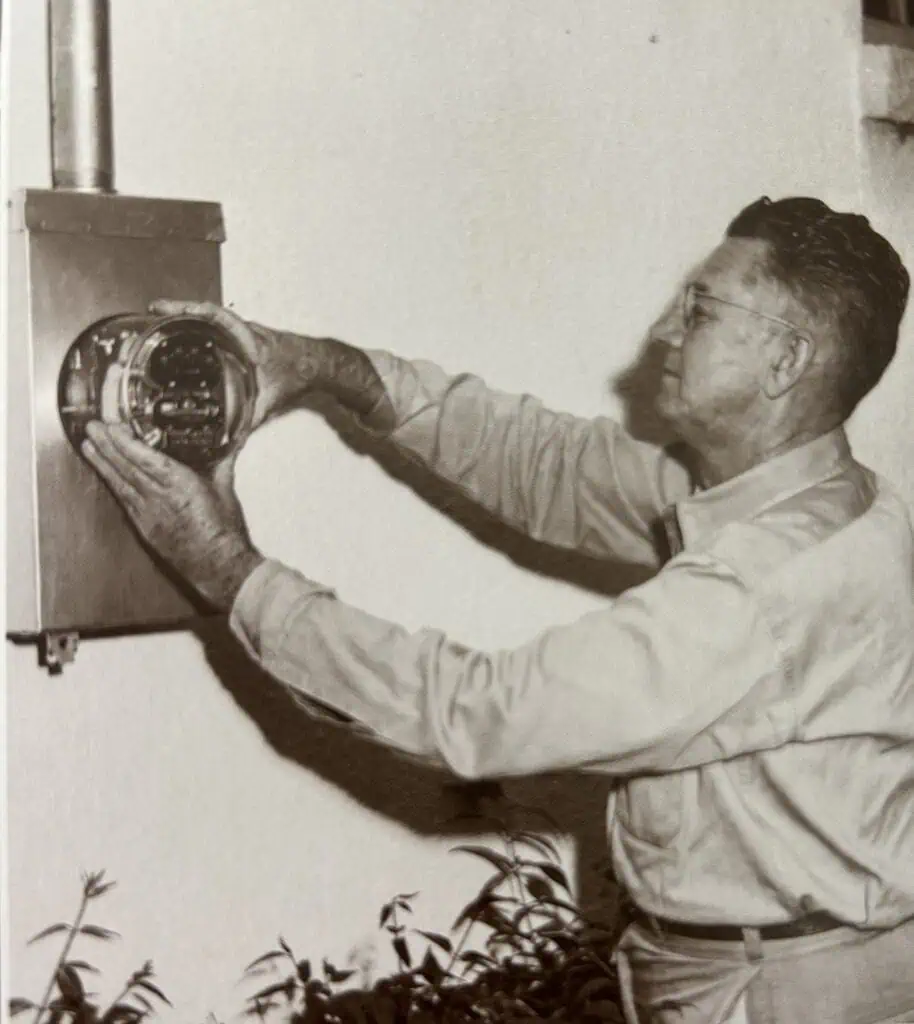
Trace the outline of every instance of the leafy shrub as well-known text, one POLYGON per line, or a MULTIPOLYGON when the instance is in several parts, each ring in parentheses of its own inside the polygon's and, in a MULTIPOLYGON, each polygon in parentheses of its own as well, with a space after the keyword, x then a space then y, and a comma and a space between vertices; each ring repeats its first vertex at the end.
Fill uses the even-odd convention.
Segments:
POLYGON ((85 960, 73 958, 73 948, 78 938, 111 941, 118 935, 109 929, 87 922, 86 917, 90 904, 108 892, 116 883, 105 881, 103 871, 84 875, 80 904, 73 923, 55 923, 29 939, 29 944, 37 943, 57 935, 66 935, 64 943, 52 969, 44 995, 38 1002, 23 998, 10 999, 9 1010, 11 1018, 34 1010, 33 1024, 120 1024, 137 1024, 156 1013, 156 1001, 171 1005, 166 997, 153 982, 154 974, 152 962, 148 961, 128 978, 117 997, 104 1009, 94 994, 86 991, 82 975, 98 975, 98 969, 85 960))
POLYGON ((573 904, 570 887, 553 842, 535 831, 506 828, 496 825, 503 850, 481 845, 459 845, 453 851, 484 860, 493 872, 458 915, 447 936, 407 925, 417 893, 398 894, 380 910, 379 926, 390 938, 397 963, 397 971, 366 989, 346 988, 353 971, 340 971, 325 959, 316 973, 310 959, 299 959, 285 940, 247 966, 246 977, 260 979, 286 965, 285 974, 249 996, 247 1014, 265 1021, 281 1018, 291 1024, 461 1024, 472 1021, 517 1024, 540 1021, 586 1024, 623 1022, 618 979, 611 957, 623 922, 611 928, 586 919, 573 904), (469 945, 471 934, 481 931, 484 938, 469 945))

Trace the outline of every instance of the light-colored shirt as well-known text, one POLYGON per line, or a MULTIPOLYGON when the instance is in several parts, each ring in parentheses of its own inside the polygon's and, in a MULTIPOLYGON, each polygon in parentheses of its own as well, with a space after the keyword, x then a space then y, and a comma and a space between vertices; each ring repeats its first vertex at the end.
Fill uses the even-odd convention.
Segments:
POLYGON ((834 431, 709 490, 694 492, 684 469, 661 450, 636 441, 614 422, 552 413, 531 397, 499 394, 471 375, 452 377, 434 365, 371 353, 397 411, 391 440, 509 523, 546 542, 658 567, 656 575, 575 622, 550 628, 516 649, 487 652, 461 647, 433 628, 412 632, 345 604, 329 589, 274 561, 267 560, 243 585, 231 614, 231 626, 252 657, 299 696, 305 709, 323 705, 351 718, 379 741, 473 779, 577 768, 608 773, 617 779, 606 818, 615 872, 638 906, 661 917, 697 922, 757 925, 790 920, 819 909, 857 926, 889 927, 914 914, 914 530, 906 506, 885 482, 853 460, 844 431, 834 431), (662 565, 651 528, 670 506, 682 549, 662 565))

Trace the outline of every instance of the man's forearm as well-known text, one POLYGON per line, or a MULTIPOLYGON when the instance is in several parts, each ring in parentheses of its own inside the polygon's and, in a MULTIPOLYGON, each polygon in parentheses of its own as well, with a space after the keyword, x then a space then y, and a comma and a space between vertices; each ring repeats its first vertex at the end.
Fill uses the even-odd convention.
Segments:
POLYGON ((264 562, 243 585, 231 612, 230 626, 247 651, 267 672, 287 686, 308 714, 317 706, 358 723, 378 740, 412 756, 441 765, 466 778, 485 778, 589 767, 619 775, 672 771, 780 745, 793 727, 790 682, 757 597, 731 568, 706 555, 685 553, 672 568, 615 601, 574 621, 547 629, 526 644, 492 653, 468 648, 435 629, 410 630, 339 601, 331 590, 274 561, 264 562), (727 624, 712 635, 701 628, 708 620, 727 624), (762 707, 779 708, 776 714, 760 713, 762 707))
POLYGON ((275 412, 300 406, 307 391, 323 391, 361 418, 370 429, 389 436, 395 444, 506 523, 545 543, 646 565, 656 565, 652 523, 673 500, 690 492, 688 473, 661 450, 633 439, 616 424, 552 412, 531 396, 501 393, 470 374, 452 375, 428 361, 406 361, 386 352, 361 350, 339 340, 273 332, 271 378, 282 382, 275 412))

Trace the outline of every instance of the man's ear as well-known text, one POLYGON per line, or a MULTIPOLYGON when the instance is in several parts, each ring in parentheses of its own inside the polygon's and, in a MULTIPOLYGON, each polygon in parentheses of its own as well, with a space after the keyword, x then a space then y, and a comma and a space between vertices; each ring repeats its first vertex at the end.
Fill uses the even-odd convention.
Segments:
POLYGON ((776 341, 773 358, 768 370, 764 386, 765 393, 770 400, 780 398, 798 383, 814 361, 816 350, 815 342, 810 336, 799 331, 787 331, 776 341))

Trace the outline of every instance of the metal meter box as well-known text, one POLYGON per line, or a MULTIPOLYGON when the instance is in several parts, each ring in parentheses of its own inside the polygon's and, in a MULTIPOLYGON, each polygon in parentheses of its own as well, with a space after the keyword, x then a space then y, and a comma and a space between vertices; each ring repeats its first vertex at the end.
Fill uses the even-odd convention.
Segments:
POLYGON ((57 402, 61 367, 74 341, 92 324, 128 311, 143 312, 153 299, 165 297, 221 302, 220 244, 225 240, 220 204, 54 190, 26 190, 16 195, 10 217, 8 387, 8 633, 14 637, 91 633, 175 626, 195 615, 193 604, 140 544, 125 515, 98 476, 68 440, 57 402))

